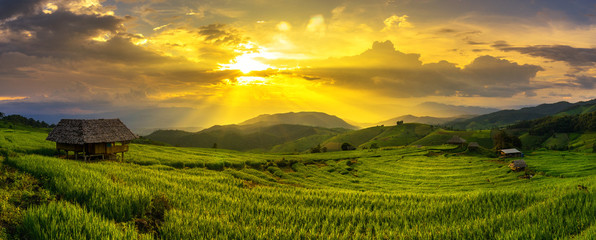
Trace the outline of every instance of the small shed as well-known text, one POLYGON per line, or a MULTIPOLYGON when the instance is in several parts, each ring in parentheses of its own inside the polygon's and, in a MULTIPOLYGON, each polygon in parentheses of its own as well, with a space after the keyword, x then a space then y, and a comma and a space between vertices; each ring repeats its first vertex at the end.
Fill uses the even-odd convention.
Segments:
POLYGON ((523 157, 523 153, 517 149, 513 148, 509 148, 511 149, 502 149, 498 152, 500 152, 500 157, 506 158, 519 157, 523 157))
POLYGON ((447 144, 460 145, 464 145, 462 144, 466 143, 466 140, 456 135, 455 134, 452 138, 447 141, 447 144))
POLYGON ((62 150, 66 151, 67 159, 70 151, 74 152, 75 159, 78 159, 79 153, 82 153, 83 159, 87 161, 87 157, 96 156, 101 156, 103 160, 105 157, 113 154, 122 153, 122 159, 124 159, 124 152, 128 151, 128 144, 138 137, 118 119, 62 119, 49 134, 46 140, 56 142, 56 148, 59 152, 62 150))
POLYGON ((527 166, 526 162, 524 160, 520 159, 519 160, 515 160, 510 163, 509 166, 513 171, 519 171, 524 170, 527 166))
POLYGON ((481 146, 477 143, 479 142, 471 142, 468 144, 468 148, 471 149, 477 149, 481 146))

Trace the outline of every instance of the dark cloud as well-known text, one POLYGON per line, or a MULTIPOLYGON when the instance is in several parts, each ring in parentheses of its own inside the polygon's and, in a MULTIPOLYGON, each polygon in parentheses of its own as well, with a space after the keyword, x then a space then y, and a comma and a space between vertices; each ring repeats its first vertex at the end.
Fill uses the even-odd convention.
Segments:
POLYGON ((36 12, 40 9, 42 3, 46 2, 48 0, 0 0, 0 21, 13 17, 21 15, 27 15, 32 14, 36 12))
POLYGON ((505 41, 495 41, 491 46, 495 48, 504 48, 512 46, 510 45, 505 41))
POLYGON ((490 56, 482 56, 477 58, 470 64, 459 69, 455 64, 444 61, 422 65, 417 54, 405 54, 395 50, 392 43, 388 41, 374 43, 373 48, 357 56, 348 57, 332 60, 331 63, 340 63, 339 67, 327 67, 303 69, 305 75, 335 79, 335 85, 359 89, 366 89, 397 97, 458 96, 510 97, 517 94, 534 95, 533 90, 540 88, 531 84, 530 79, 534 78, 537 72, 544 70, 539 66, 526 64, 522 65, 511 61, 490 56), (360 67, 345 67, 345 62, 360 63, 360 67))
POLYGON ((572 97, 572 95, 568 93, 560 93, 550 92, 548 95, 552 97, 572 97))
POLYGON ((538 71, 543 71, 544 69, 540 66, 524 64, 525 65, 518 65, 517 63, 513 63, 507 60, 486 55, 478 57, 461 71, 466 74, 466 77, 476 83, 480 83, 484 85, 497 85, 520 84, 529 84, 529 80, 534 77, 538 71))
POLYGON ((133 44, 131 40, 139 40, 140 36, 127 33, 123 23, 129 18, 107 15, 79 14, 64 10, 59 10, 49 14, 41 13, 18 17, 0 25, 0 29, 13 33, 9 42, 0 43, 0 53, 17 52, 30 56, 47 57, 77 61, 84 59, 102 60, 112 62, 126 63, 130 65, 139 64, 143 65, 176 60, 168 57, 164 57, 133 44), (108 41, 102 42, 91 39, 99 36, 106 36, 108 41))
POLYGON ((564 45, 540 45, 524 47, 513 47, 509 45, 498 45, 496 44, 492 46, 504 51, 515 51, 520 53, 529 55, 537 57, 542 57, 553 60, 567 62, 569 65, 577 67, 588 66, 593 66, 596 62, 596 48, 575 48, 570 46, 564 45))
POLYGON ((567 74, 566 76, 571 78, 571 82, 567 85, 574 86, 578 86, 584 89, 596 89, 596 77, 583 75, 567 74))
POLYGON ((458 32, 457 30, 446 28, 445 28, 438 30, 437 33, 443 34, 454 33, 458 32))
POLYGON ((123 19, 112 16, 80 15, 66 11, 57 11, 51 14, 41 14, 19 18, 0 25, 12 32, 21 32, 26 31, 28 34, 15 39, 7 43, 0 44, 0 51, 4 52, 11 51, 17 51, 28 55, 41 56, 68 57, 73 57, 82 54, 81 52, 89 48, 91 44, 91 38, 95 37, 105 32, 114 35, 117 31, 122 29, 123 19))
POLYGON ((487 43, 483 42, 478 42, 470 40, 469 41, 468 39, 467 44, 472 45, 484 45, 487 43))
POLYGON ((199 34, 205 36, 206 41, 214 43, 218 45, 236 45, 243 42, 243 38, 233 29, 229 28, 223 24, 211 24, 201 27, 199 30, 199 34))

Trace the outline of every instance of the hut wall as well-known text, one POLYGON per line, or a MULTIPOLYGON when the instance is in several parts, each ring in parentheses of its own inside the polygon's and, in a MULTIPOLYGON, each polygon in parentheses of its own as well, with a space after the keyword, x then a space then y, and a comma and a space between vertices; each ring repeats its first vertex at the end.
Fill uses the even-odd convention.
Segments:
POLYGON ((56 149, 61 150, 71 151, 78 152, 83 152, 84 148, 84 145, 71 144, 61 143, 56 143, 56 149))
POLYGON ((81 145, 71 144, 60 143, 56 143, 56 149, 77 152, 84 152, 91 155, 106 154, 111 154, 116 153, 127 152, 129 149, 128 143, 121 143, 119 146, 114 143, 94 143, 81 145))
POLYGON ((116 145, 112 144, 112 145, 107 147, 106 149, 106 153, 116 153, 127 152, 128 150, 128 144, 116 145))

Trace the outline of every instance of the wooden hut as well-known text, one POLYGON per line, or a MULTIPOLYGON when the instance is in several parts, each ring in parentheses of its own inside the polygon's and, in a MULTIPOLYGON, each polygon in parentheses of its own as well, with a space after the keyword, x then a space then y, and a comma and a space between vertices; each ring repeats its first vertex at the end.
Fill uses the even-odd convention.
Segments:
POLYGON ((480 148, 480 144, 479 146, 478 142, 470 142, 468 145, 468 149, 476 149, 480 148))
POLYGON ((527 166, 526 162, 524 160, 520 159, 519 160, 515 160, 510 163, 509 166, 513 171, 519 171, 524 170, 527 166))
POLYGON ((74 152, 75 159, 78 158, 79 153, 82 153, 83 159, 87 161, 87 157, 96 156, 101 156, 103 160, 105 157, 113 154, 122 153, 122 159, 124 159, 124 152, 128 151, 128 143, 138 137, 118 119, 62 119, 57 125, 49 134, 46 140, 56 142, 56 148, 58 151, 65 150, 67 158, 70 151, 74 152))
POLYGON ((459 145, 463 145, 466 141, 466 140, 456 135, 455 134, 452 138, 447 141, 447 144, 459 145))
POLYGON ((523 157, 523 153, 517 149, 513 148, 509 149, 502 149, 498 152, 500 152, 500 157, 505 158, 519 157, 523 157))

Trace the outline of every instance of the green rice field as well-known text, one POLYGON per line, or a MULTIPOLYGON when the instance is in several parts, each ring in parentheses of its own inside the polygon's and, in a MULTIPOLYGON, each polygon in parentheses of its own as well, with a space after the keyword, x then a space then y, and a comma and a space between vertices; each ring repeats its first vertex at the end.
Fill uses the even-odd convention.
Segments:
POLYGON ((0 129, 0 150, 4 177, 0 190, 0 239, 596 239, 596 153, 553 151, 526 152, 525 160, 529 166, 528 171, 514 172, 507 167, 508 162, 499 159, 458 153, 448 146, 416 147, 389 147, 377 149, 291 155, 250 153, 218 149, 185 148, 132 144, 123 161, 80 161, 63 159, 55 156, 54 143, 44 140, 48 132, 6 129, 0 129), (16 206, 23 201, 31 204, 16 206))

